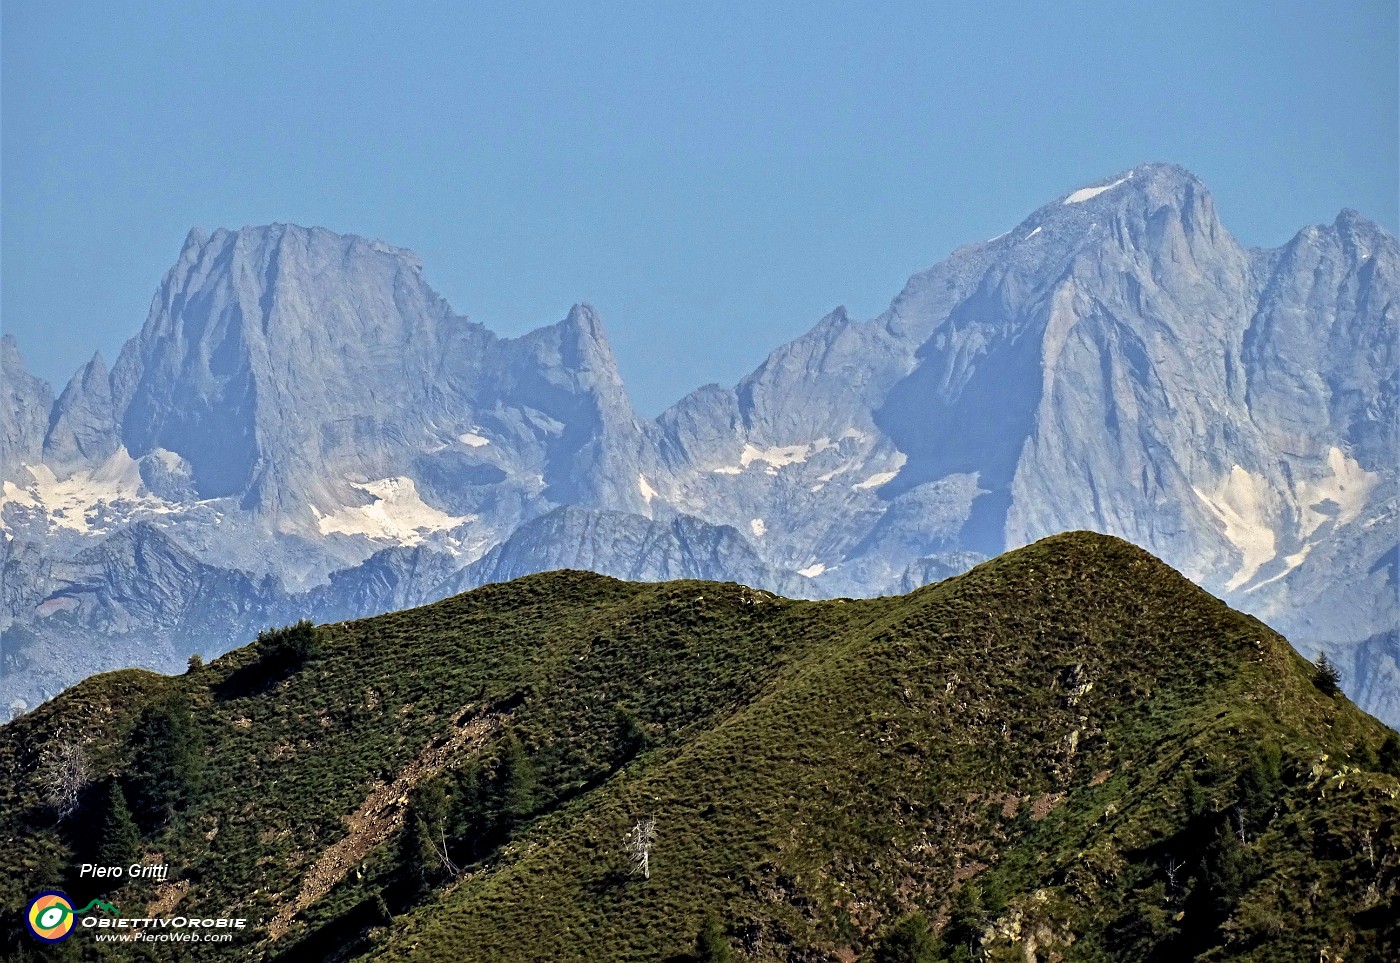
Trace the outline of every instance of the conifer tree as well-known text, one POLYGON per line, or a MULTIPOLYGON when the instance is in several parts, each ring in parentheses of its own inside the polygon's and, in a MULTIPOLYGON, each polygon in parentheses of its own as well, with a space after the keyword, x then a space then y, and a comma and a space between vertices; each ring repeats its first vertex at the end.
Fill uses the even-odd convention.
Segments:
POLYGON ((953 944, 965 943, 975 939, 982 931, 990 915, 986 909, 981 885, 974 881, 968 881, 954 894, 950 911, 950 920, 943 936, 953 944))
POLYGON ((400 866, 412 886, 421 891, 454 869, 447 852, 445 826, 449 803, 441 783, 433 781, 422 787, 415 795, 406 815, 403 832, 400 838, 400 866))
POLYGON ((484 854, 489 845, 488 841, 495 831, 498 815, 492 801, 484 768, 474 759, 459 778, 452 813, 450 834, 455 843, 460 844, 468 859, 473 859, 484 854))
POLYGON ((513 828, 523 822, 535 810, 538 790, 538 776, 520 741, 513 731, 507 735, 503 747, 497 784, 499 788, 502 820, 507 828, 513 828))
POLYGON ((304 619, 292 625, 279 629, 267 630, 259 634, 257 644, 261 661, 268 671, 279 672, 296 670, 319 653, 318 635, 314 624, 304 619))
POLYGON ((1268 823, 1277 807, 1279 796, 1283 788, 1281 754, 1279 746, 1275 743, 1268 742, 1254 747, 1239 779, 1240 801, 1243 816, 1253 824, 1261 827, 1268 823))
POLYGON ((1387 735, 1380 748, 1378 755, 1378 764, 1381 771, 1400 778, 1400 740, 1393 731, 1387 735))
POLYGON ((614 762, 620 766, 651 746, 651 737, 637 713, 619 704, 615 709, 618 732, 617 745, 614 755, 614 762))
POLYGON ((934 963, 939 954, 938 944, 931 932, 927 921, 922 915, 917 913, 903 919, 882 939, 873 956, 874 963, 934 963))
POLYGON ((706 913, 697 935, 695 946, 695 963, 732 963, 734 958, 732 949, 725 938, 722 926, 718 918, 712 913, 706 913))
POLYGON ((1331 696, 1336 694, 1340 687, 1340 672, 1324 652, 1316 661, 1316 669, 1313 681, 1315 686, 1326 695, 1331 696))
POLYGON ((133 775, 131 781, 139 816, 151 825, 160 825, 189 803, 201 784, 203 761, 201 741, 187 703, 181 695, 174 695, 147 709, 133 732, 133 775))
POLYGON ((95 854, 97 863, 103 866, 125 866, 137 861, 141 853, 141 837, 119 782, 114 781, 109 784, 99 838, 95 854))

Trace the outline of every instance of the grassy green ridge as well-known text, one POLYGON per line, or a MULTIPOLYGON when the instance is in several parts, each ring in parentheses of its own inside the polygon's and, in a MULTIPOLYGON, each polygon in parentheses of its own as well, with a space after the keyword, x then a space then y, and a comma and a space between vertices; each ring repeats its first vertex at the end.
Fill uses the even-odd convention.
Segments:
MULTIPOLYGON (((1133 545, 1084 532, 1050 538, 905 597, 796 603, 734 585, 694 582, 633 585, 582 572, 551 573, 489 587, 420 609, 318 629, 316 651, 299 669, 262 679, 256 644, 174 680, 133 671, 94 678, 0 730, 0 860, 6 946, 39 958, 171 958, 170 948, 97 948, 79 935, 57 950, 39 950, 13 922, 33 892, 52 886, 84 851, 97 788, 68 820, 46 805, 41 756, 58 738, 85 745, 99 784, 139 766, 130 741, 143 710, 174 693, 191 703, 205 757, 203 778, 190 803, 144 839, 180 876, 178 911, 248 916, 255 924, 235 953, 249 959, 685 960, 706 912, 716 913, 742 960, 853 960, 870 954, 900 919, 915 912, 932 922, 939 959, 1075 959, 1400 959, 1396 925, 1400 864, 1400 782, 1377 760, 1388 729, 1313 685, 1313 670, 1265 625, 1230 610, 1133 545), (466 705, 509 706, 507 734, 430 781, 448 803, 460 876, 408 885, 395 839, 380 847, 273 944, 261 928, 367 794, 441 736, 466 705), (507 737, 520 744, 539 783, 525 815, 490 832, 462 815, 475 785, 503 773, 507 737), (620 843, 635 819, 656 816, 651 879, 631 876, 620 843)), ((118 907, 138 906, 175 890, 132 882, 109 893, 118 907)), ((184 948, 180 958, 230 958, 230 949, 184 948)))

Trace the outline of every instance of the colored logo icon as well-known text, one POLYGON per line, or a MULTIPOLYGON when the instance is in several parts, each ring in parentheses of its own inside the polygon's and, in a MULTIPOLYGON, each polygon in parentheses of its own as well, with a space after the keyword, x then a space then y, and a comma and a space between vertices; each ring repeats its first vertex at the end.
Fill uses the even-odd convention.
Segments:
POLYGON ((74 913, 72 904, 66 894, 56 891, 47 891, 38 895, 29 905, 26 918, 31 933, 39 940, 46 943, 59 943, 71 936, 74 926, 74 913))
POLYGON ((75 910, 68 896, 60 891, 45 891, 33 899, 29 905, 26 914, 27 924, 33 936, 42 942, 51 944, 61 942, 71 935, 74 928, 76 916, 92 911, 94 907, 113 915, 120 915, 115 906, 99 899, 93 899, 86 906, 75 910))

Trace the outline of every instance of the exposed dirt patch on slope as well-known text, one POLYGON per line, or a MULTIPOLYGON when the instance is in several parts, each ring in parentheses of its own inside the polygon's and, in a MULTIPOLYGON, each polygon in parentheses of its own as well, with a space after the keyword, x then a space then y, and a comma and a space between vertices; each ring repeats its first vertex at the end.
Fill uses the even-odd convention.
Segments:
POLYGON ((377 846, 384 841, 401 826, 412 790, 420 783, 438 773, 461 754, 478 750, 501 726, 508 716, 507 712, 494 712, 469 704, 457 715, 450 733, 429 745, 390 782, 375 784, 357 810, 346 818, 347 835, 323 851, 305 875, 295 899, 283 903, 268 928, 270 939, 277 940, 288 931, 295 916, 324 896, 377 846))

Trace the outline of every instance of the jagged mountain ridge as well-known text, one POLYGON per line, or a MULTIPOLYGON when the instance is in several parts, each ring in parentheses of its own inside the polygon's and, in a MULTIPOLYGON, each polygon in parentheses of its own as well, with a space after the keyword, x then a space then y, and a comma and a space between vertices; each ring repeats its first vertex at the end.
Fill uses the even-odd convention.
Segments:
MULTIPOLYGON (((512 575, 570 560, 629 578, 730 576, 795 595, 866 595, 898 590, 1055 531, 1086 527, 1134 539, 1216 592, 1287 630, 1305 649, 1326 647, 1366 689, 1368 709, 1400 719, 1400 680, 1386 675, 1396 660, 1396 394, 1396 239, 1351 211, 1271 252, 1242 248, 1221 225, 1206 187, 1182 168, 1148 164, 1051 202, 1003 237, 965 247, 911 280, 882 316, 858 322, 837 309, 731 389, 707 385, 650 422, 633 412, 595 311, 579 305, 563 323, 505 340, 455 314, 425 283, 416 257, 380 242, 285 226, 192 234, 153 302, 150 318, 104 379, 98 358, 64 390, 38 443, 33 410, 49 398, 7 344, 5 436, 6 531, 61 560, 135 519, 152 519, 208 564, 284 581, 277 599, 351 616, 429 600, 449 586, 467 587, 493 564, 512 575), (647 527, 659 525, 669 547, 638 565, 647 527), (400 561, 391 579, 376 569, 352 576, 377 551, 400 561), (571 524, 531 524, 565 507, 571 524)), ((51 628, 22 606, 10 616, 26 632, 51 628)))
MULTIPOLYGON (((1317 672, 1266 626, 1227 607, 1148 554, 1120 540, 1079 531, 1048 538, 906 596, 800 602, 726 582, 635 583, 562 570, 489 585, 421 608, 266 637, 174 678, 130 670, 93 677, 0 731, 0 865, 0 953, 28 959, 22 911, 35 892, 58 887, 81 904, 98 895, 130 914, 247 918, 233 938, 237 958, 288 963, 352 960, 686 960, 705 913, 718 915, 724 938, 751 961, 869 960, 909 913, 923 914, 936 938, 923 960, 1394 960, 1400 937, 1400 747, 1395 734, 1316 681, 1317 672), (118 789, 136 814, 129 849, 161 854, 168 878, 93 880, 80 870, 110 819, 118 789), (82 754, 87 785, 69 813, 52 776, 57 747, 82 754), (620 840, 643 817, 656 819, 647 875, 632 872, 620 840), (152 729, 190 749, 187 756, 150 751, 152 729), (287 636, 304 639, 303 656, 287 664, 287 636)), ((151 946, 98 943, 80 931, 65 948, 76 959, 150 958, 151 946)), ((230 946, 187 943, 180 960, 228 959, 230 946)))

